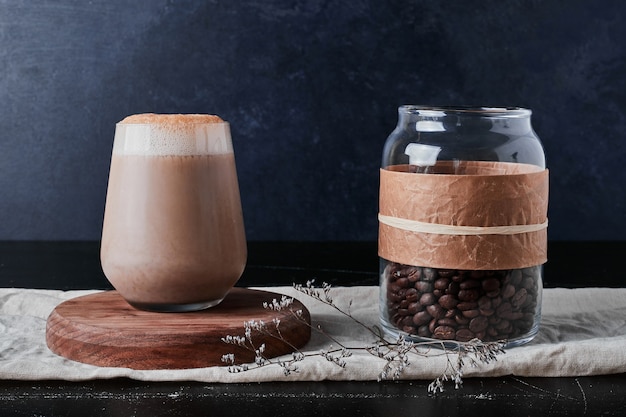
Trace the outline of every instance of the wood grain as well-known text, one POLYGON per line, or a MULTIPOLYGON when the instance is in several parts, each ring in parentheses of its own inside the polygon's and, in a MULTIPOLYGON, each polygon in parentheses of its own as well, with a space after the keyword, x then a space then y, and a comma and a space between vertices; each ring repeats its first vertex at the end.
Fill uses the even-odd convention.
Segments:
POLYGON ((264 302, 271 303, 274 299, 280 300, 281 294, 265 291, 240 288, 234 288, 218 306, 203 311, 179 313, 158 313, 139 310, 132 307, 114 290, 75 298, 64 302, 57 306, 47 319, 46 342, 51 351, 66 358, 93 365, 111 367, 125 367, 135 369, 181 369, 224 365, 220 358, 227 353, 233 353, 239 363, 254 362, 254 353, 243 348, 225 343, 221 339, 227 335, 238 336, 244 334, 244 323, 251 320, 263 320, 273 332, 269 335, 253 331, 252 336, 256 346, 265 343, 265 357, 274 357, 289 353, 305 345, 310 338, 310 312, 296 299, 287 311, 272 311, 263 307, 264 302), (275 317, 280 320, 279 330, 285 341, 276 338, 277 333, 272 321, 275 317), (293 311, 302 310, 301 319, 296 318, 293 311))

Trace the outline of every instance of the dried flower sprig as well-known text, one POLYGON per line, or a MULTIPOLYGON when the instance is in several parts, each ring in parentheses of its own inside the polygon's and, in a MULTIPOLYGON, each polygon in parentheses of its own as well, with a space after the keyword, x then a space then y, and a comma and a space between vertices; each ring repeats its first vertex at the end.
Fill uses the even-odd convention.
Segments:
POLYGON ((294 289, 334 309, 354 322, 372 335, 374 341, 371 345, 363 347, 353 347, 345 346, 319 326, 311 326, 304 318, 302 310, 292 308, 293 298, 282 296, 280 301, 275 299, 270 303, 262 303, 265 309, 290 312, 295 318, 327 338, 339 347, 330 347, 317 353, 304 353, 287 341, 280 332, 280 319, 274 319, 271 326, 262 321, 249 321, 244 324, 244 336, 228 336, 222 337, 223 342, 241 347, 255 354, 254 364, 237 364, 234 354, 223 355, 222 360, 227 365, 230 372, 242 372, 274 364, 280 366, 286 376, 299 371, 297 364, 308 357, 319 356, 342 368, 348 365, 346 358, 352 357, 352 351, 365 351, 386 361, 377 380, 399 379, 414 357, 446 356, 446 366, 442 374, 428 385, 428 392, 434 394, 444 391, 445 382, 451 381, 457 389, 462 385, 463 372, 467 361, 472 366, 476 366, 480 363, 487 364, 496 360, 498 355, 504 354, 505 341, 493 342, 486 342, 476 339, 465 342, 422 341, 416 342, 405 338, 401 335, 394 341, 388 341, 377 326, 370 327, 356 318, 352 314, 336 305, 331 295, 331 284, 325 283, 316 288, 312 279, 304 286, 294 283, 294 289), (264 356, 265 345, 256 346, 252 336, 253 331, 283 341, 294 350, 290 359, 272 359, 264 356))
MULTIPOLYGON (((282 336, 280 329, 280 319, 274 318, 271 326, 262 320, 252 320, 244 322, 244 336, 238 336, 228 335, 220 339, 225 343, 237 346, 254 353, 255 358, 254 363, 255 367, 258 368, 272 364, 276 364, 283 368, 284 375, 288 375, 299 370, 295 363, 302 361, 307 356, 282 336), (290 346, 293 351, 292 358, 288 360, 272 359, 265 356, 265 343, 257 347, 253 339, 253 331, 260 334, 279 340, 290 346)), ((309 325, 304 318, 302 310, 295 310, 291 309, 294 299, 283 295, 280 301, 274 299, 271 303, 263 302, 263 308, 275 311, 289 311, 298 320, 309 325)), ((246 371, 252 368, 247 364, 240 364, 236 363, 234 354, 230 353, 222 356, 221 361, 228 365, 230 372, 236 373, 246 371)))

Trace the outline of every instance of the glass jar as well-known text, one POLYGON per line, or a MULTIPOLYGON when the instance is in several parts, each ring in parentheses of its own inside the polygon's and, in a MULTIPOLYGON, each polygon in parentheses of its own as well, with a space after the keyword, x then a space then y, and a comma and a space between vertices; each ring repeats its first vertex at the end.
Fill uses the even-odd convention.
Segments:
POLYGON ((547 221, 548 179, 543 148, 531 125, 531 111, 523 108, 435 107, 409 105, 400 107, 398 124, 385 143, 380 174, 379 218, 380 310, 381 323, 386 333, 395 337, 401 335, 410 340, 438 340, 462 342, 478 339, 485 341, 504 341, 507 348, 529 342, 537 333, 541 316, 542 266, 547 261, 547 221))

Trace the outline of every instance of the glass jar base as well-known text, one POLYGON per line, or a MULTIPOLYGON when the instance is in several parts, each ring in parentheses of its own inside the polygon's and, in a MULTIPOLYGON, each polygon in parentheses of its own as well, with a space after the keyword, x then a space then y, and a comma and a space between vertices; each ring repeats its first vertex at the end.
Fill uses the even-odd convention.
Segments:
POLYGON ((222 302, 223 298, 220 299, 203 302, 183 304, 167 303, 142 303, 127 301, 131 306, 140 310, 155 312, 170 313, 176 313, 200 311, 216 306, 222 302))
MULTIPOLYGON (((391 324, 381 320, 381 326, 385 335, 392 341, 398 340, 401 336, 404 340, 416 343, 432 343, 432 347, 451 348, 457 348, 462 347, 465 342, 457 340, 451 340, 423 337, 401 331, 391 324)), ((526 333, 511 339, 501 340, 491 340, 481 341, 485 343, 503 342, 503 349, 508 349, 524 345, 532 341, 537 334, 539 329, 539 324, 537 323, 526 333)))

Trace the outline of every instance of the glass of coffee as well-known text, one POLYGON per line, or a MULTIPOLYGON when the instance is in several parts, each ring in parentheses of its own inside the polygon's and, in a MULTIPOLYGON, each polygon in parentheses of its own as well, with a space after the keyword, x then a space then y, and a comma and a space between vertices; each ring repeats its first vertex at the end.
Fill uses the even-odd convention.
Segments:
POLYGON ((241 276, 246 263, 247 251, 241 204, 229 124, 216 115, 189 115, 139 114, 127 117, 116 125, 107 192, 101 244, 101 264, 106 277, 123 298, 134 307, 145 310, 178 312, 201 310, 219 304, 241 276))

